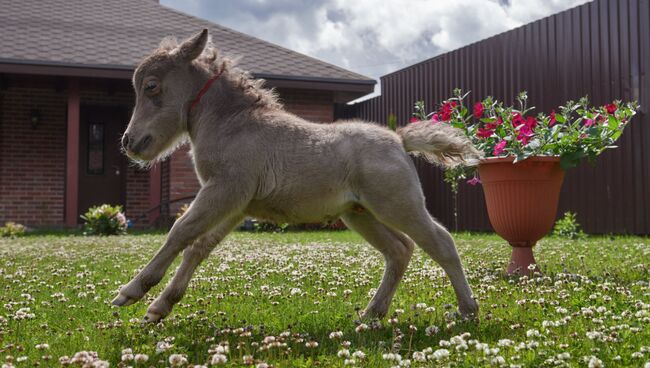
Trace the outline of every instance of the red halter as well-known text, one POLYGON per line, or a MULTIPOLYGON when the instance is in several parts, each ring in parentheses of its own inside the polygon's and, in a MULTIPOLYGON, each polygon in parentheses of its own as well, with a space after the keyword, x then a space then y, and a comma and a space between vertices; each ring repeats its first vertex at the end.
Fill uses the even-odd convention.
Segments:
POLYGON ((199 92, 198 94, 192 102, 190 109, 190 111, 192 111, 200 101, 202 97, 209 89, 213 83, 219 79, 223 71, 223 69, 221 69, 218 73, 208 80, 199 92))

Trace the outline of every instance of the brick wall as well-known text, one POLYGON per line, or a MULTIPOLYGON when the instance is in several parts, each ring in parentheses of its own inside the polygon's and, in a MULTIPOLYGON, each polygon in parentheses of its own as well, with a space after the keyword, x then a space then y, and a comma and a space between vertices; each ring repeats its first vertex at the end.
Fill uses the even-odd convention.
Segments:
MULTIPOLYGON (((64 79, 23 77, 16 76, 4 90, 0 91, 0 223, 15 221, 31 226, 44 227, 62 226, 64 222, 66 146, 66 130, 67 98, 64 79), (32 108, 40 111, 40 122, 36 128, 31 128, 30 115, 32 108)), ((163 164, 162 179, 163 201, 194 195, 199 187, 189 155, 185 146, 175 153, 163 164)), ((280 89, 279 94, 287 110, 312 121, 329 122, 333 120, 333 93, 319 91, 280 89)), ((81 84, 81 105, 125 106, 130 110, 135 98, 128 83, 100 80, 84 80, 81 84)), ((130 218, 143 214, 150 208, 149 197, 149 173, 130 165, 126 172, 126 196, 125 210, 130 218)), ((179 202, 170 206, 167 216, 174 216, 184 202, 179 202)))
POLYGON ((14 221, 32 226, 49 226, 62 224, 64 212, 65 158, 66 124, 66 92, 59 92, 44 86, 33 86, 11 86, 0 93, 1 104, 0 109, 0 223, 14 221), (30 117, 32 108, 40 111, 40 121, 36 128, 32 127, 30 117))
MULTIPOLYGON (((282 102, 287 110, 308 120, 319 122, 332 122, 334 118, 334 109, 333 96, 332 92, 312 90, 279 89, 278 93, 282 102)), ((192 162, 188 152, 189 148, 187 145, 182 147, 171 156, 169 160, 169 178, 162 181, 169 180, 169 185, 170 191, 169 198, 172 201, 189 196, 195 195, 200 186, 194 170, 192 162)), ((169 213, 173 216, 180 208, 184 203, 188 203, 192 200, 185 200, 170 204, 169 213)))

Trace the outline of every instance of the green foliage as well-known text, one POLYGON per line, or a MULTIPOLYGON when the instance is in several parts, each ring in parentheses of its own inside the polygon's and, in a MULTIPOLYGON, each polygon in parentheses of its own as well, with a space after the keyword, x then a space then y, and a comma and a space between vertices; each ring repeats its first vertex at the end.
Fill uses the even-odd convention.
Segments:
POLYGON ((564 213, 564 216, 556 222, 553 232, 553 235, 564 238, 573 239, 583 239, 587 236, 580 228, 580 224, 578 223, 576 214, 569 211, 569 212, 564 213))
POLYGON ((397 127, 397 119, 396 115, 391 113, 391 114, 388 115, 387 124, 388 128, 394 131, 396 131, 397 127))
POLYGON ((122 206, 112 206, 108 204, 103 204, 103 205, 92 207, 83 215, 80 216, 84 221, 84 234, 89 235, 102 235, 106 236, 111 235, 119 235, 126 234, 128 224, 125 216, 122 212, 122 206))
POLYGON ((14 222, 6 222, 4 226, 0 228, 0 237, 17 237, 22 236, 24 235, 26 230, 25 226, 14 222))
POLYGON ((289 226, 288 223, 277 224, 272 222, 267 222, 263 221, 261 222, 255 221, 253 227, 254 225, 254 232, 263 232, 282 233, 286 231, 289 226))

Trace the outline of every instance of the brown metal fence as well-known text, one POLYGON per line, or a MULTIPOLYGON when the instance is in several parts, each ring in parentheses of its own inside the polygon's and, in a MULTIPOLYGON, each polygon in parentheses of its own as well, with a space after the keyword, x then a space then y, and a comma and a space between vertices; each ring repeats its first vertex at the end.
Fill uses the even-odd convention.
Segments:
MULTIPOLYGON (((650 103, 650 0, 597 0, 422 62, 381 77, 381 96, 350 106, 338 106, 337 118, 356 117, 385 124, 388 115, 394 113, 402 124, 408 121, 415 100, 424 100, 429 110, 438 102, 450 96, 455 87, 472 92, 471 102, 490 95, 512 104, 518 91, 527 90, 530 104, 547 113, 565 101, 588 95, 593 104, 603 104, 615 99, 636 100, 641 104, 641 113, 635 117, 619 142, 619 148, 603 153, 595 166, 584 164, 568 172, 563 187, 558 214, 570 210, 578 213, 578 219, 588 233, 605 233, 650 234, 650 120, 645 112, 650 103)), ((423 162, 416 162, 430 212, 448 227, 454 228, 452 195, 442 179, 442 172, 423 162)), ((458 230, 490 230, 481 187, 462 183, 458 199, 458 230)))

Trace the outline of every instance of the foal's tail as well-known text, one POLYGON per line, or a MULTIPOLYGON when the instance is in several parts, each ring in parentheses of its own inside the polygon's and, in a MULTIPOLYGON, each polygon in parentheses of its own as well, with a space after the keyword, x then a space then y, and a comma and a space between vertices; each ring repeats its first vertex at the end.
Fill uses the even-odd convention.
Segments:
POLYGON ((471 142, 460 129, 455 128, 448 124, 444 123, 435 123, 424 121, 419 121, 407 125, 397 130, 397 133, 402 139, 405 150, 417 156, 421 156, 429 162, 445 167, 454 167, 460 165, 473 166, 477 165, 481 157, 481 153, 473 147, 471 142))

